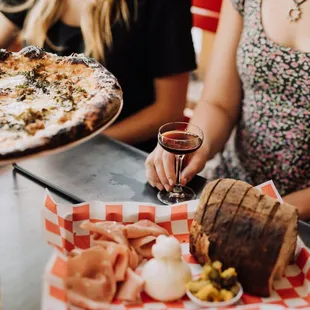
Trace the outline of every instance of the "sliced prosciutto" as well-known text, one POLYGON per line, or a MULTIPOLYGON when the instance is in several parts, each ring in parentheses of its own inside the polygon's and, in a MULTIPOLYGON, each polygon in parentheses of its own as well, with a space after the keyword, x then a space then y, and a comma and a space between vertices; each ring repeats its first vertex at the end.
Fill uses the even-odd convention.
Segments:
MULTIPOLYGON (((80 309, 97 310, 103 310, 110 309, 111 306, 110 303, 104 302, 97 302, 88 298, 85 297, 73 291, 69 290, 67 294, 69 302, 73 305, 80 308, 80 309)), ((67 308, 70 309, 72 308, 67 308)))
POLYGON ((136 223, 127 225, 125 228, 127 235, 128 239, 133 239, 148 236, 154 236, 156 237, 160 235, 164 235, 168 236, 169 234, 166 230, 155 223, 149 220, 141 220, 137 222, 136 223))
POLYGON ((107 253, 102 247, 93 247, 86 250, 84 250, 79 254, 69 257, 68 260, 67 277, 65 283, 69 292, 68 296, 71 303, 75 305, 78 305, 88 299, 100 303, 111 303, 116 292, 116 281, 111 262, 107 253))
POLYGON ((129 303, 137 303, 141 301, 141 292, 143 288, 144 283, 143 279, 130 268, 128 268, 126 272, 126 276, 125 280, 120 286, 116 296, 119 301, 123 301, 129 303))
POLYGON ((92 237, 94 241, 95 240, 113 241, 119 244, 122 244, 127 245, 128 241, 126 236, 125 227, 123 224, 117 222, 111 221, 92 223, 88 221, 86 221, 81 224, 81 228, 90 231, 94 233, 92 237))
POLYGON ((118 244, 114 242, 107 241, 101 240, 94 240, 94 243, 102 247, 106 250, 112 265, 115 276, 117 282, 122 281, 125 279, 126 270, 127 270, 129 262, 129 250, 127 246, 122 244, 118 244))
POLYGON ((138 238, 134 239, 131 239, 130 242, 131 245, 137 252, 139 254, 145 258, 151 258, 152 256, 152 246, 155 244, 156 240, 157 237, 153 236, 147 236, 138 238))
POLYGON ((142 260, 144 258, 139 254, 138 254, 136 250, 131 246, 130 245, 129 252, 129 267, 133 270, 135 270, 138 266, 142 260))
POLYGON ((81 228, 91 232, 91 244, 93 247, 85 250, 75 249, 69 254, 68 263, 68 273, 65 281, 69 303, 84 309, 96 310, 109 309, 110 304, 115 297, 120 301, 131 304, 135 304, 141 302, 141 293, 144 283, 142 279, 134 270, 136 270, 143 258, 152 258, 152 247, 159 235, 169 235, 165 229, 148 220, 141 220, 136 223, 125 226, 120 223, 109 221, 94 223, 86 221, 81 224, 81 228))

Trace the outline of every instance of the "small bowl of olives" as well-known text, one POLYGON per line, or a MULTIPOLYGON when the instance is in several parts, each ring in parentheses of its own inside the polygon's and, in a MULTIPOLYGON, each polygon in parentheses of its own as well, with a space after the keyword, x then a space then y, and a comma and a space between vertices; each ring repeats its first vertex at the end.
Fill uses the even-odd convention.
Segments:
POLYGON ((237 274, 234 268, 230 267, 222 271, 222 263, 216 261, 214 262, 205 264, 201 274, 193 278, 194 279, 187 284, 187 295, 192 302, 202 307, 226 307, 234 304, 238 302, 243 294, 243 290, 241 285, 237 279, 237 274))

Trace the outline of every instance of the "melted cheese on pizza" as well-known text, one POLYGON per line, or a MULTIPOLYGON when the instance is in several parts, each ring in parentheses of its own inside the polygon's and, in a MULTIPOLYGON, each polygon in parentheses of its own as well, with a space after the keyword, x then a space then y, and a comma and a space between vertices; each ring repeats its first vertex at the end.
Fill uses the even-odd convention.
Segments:
POLYGON ((38 139, 57 133, 60 129, 72 126, 80 121, 85 114, 92 98, 99 92, 95 91, 97 83, 95 79, 91 74, 92 69, 80 64, 69 66, 61 62, 49 61, 45 59, 30 62, 22 56, 15 63, 13 58, 1 65, 0 74, 0 152, 7 152, 18 144, 17 148, 21 149, 29 147, 32 142, 37 143, 38 139), (15 66, 18 62, 18 68, 15 66))
POLYGON ((9 88, 16 87, 16 86, 24 84, 26 81, 26 79, 24 75, 17 75, 15 76, 11 76, 5 77, 0 80, 0 89, 4 89, 9 88))

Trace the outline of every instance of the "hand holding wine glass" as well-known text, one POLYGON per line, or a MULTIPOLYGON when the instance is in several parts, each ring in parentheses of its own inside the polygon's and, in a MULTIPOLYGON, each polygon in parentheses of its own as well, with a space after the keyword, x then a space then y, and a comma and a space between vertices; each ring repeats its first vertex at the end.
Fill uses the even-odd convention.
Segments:
MULTIPOLYGON (((158 139, 159 145, 165 150, 175 156, 176 170, 176 184, 171 191, 162 190, 158 195, 159 200, 166 204, 171 204, 194 199, 196 196, 192 189, 181 185, 180 180, 183 160, 185 155, 193 153, 200 148, 203 140, 203 134, 200 128, 191 124, 183 122, 176 122, 163 125, 159 130, 158 139)), ((173 162, 170 156, 165 152, 163 152, 161 148, 157 147, 149 156, 146 162, 147 177, 151 185, 155 186, 161 190, 163 188, 161 184, 167 185, 169 181, 166 179, 173 174, 171 173, 173 162)))

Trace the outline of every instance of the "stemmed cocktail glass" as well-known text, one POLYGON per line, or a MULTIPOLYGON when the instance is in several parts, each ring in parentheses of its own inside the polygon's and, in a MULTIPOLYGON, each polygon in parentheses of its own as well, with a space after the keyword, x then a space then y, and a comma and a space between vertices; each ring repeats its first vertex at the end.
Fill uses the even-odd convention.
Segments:
POLYGON ((171 192, 163 190, 158 193, 158 199, 165 204, 170 204, 179 203, 197 198, 195 192, 190 188, 186 186, 182 186, 180 182, 183 160, 186 154, 190 154, 199 149, 203 141, 203 133, 200 128, 192 124, 184 122, 171 122, 173 123, 168 123, 160 127, 158 135, 158 142, 163 149, 175 155, 176 163, 176 183, 171 192))

